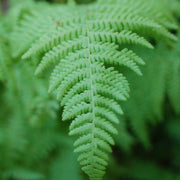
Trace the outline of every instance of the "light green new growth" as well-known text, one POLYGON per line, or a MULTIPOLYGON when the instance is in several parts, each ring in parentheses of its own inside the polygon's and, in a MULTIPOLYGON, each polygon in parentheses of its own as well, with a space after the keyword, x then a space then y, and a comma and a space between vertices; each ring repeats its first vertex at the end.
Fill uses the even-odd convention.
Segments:
POLYGON ((156 0, 147 1, 139 0, 102 0, 93 4, 85 5, 76 5, 70 2, 69 5, 51 6, 45 4, 39 9, 40 5, 30 5, 35 8, 31 11, 26 7, 21 7, 26 12, 18 16, 15 30, 12 34, 12 50, 14 58, 22 56, 23 59, 30 59, 37 65, 36 72, 37 75, 52 71, 50 78, 49 92, 55 91, 63 109, 63 121, 71 120, 70 130, 69 134, 78 136, 74 144, 75 148, 75 152, 79 153, 78 160, 82 166, 83 171, 89 175, 90 179, 101 179, 105 173, 108 160, 108 153, 112 152, 111 145, 115 144, 113 136, 117 134, 116 125, 119 121, 119 117, 124 113, 121 107, 121 101, 125 101, 129 96, 129 85, 121 70, 122 67, 127 67, 139 75, 142 75, 139 65, 143 65, 144 61, 131 50, 126 47, 126 45, 131 45, 147 47, 152 49, 153 47, 147 39, 163 39, 168 42, 177 38, 168 31, 169 28, 175 28, 171 15, 159 10, 156 0), (19 42, 18 47, 18 51, 16 47, 19 42))

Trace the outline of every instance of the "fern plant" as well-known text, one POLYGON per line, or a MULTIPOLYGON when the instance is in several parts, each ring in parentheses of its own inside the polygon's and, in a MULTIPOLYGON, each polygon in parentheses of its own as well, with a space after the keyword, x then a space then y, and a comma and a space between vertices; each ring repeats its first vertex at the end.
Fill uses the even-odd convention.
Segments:
MULTIPOLYGON (((76 147, 74 151, 80 153, 78 160, 83 167, 82 169, 88 174, 91 179, 100 179, 104 174, 108 159, 107 152, 111 152, 110 145, 114 145, 114 141, 111 135, 118 133, 113 124, 118 122, 118 118, 123 112, 120 105, 120 101, 128 99, 129 88, 128 83, 124 76, 119 71, 120 66, 127 66, 141 76, 141 72, 137 64, 144 64, 141 58, 130 50, 126 49, 122 49, 118 47, 124 44, 130 44, 141 45, 152 49, 152 45, 142 37, 138 35, 138 31, 143 31, 147 34, 154 33, 155 36, 176 39, 166 29, 166 27, 171 27, 171 22, 167 22, 170 18, 164 21, 164 15, 154 16, 156 12, 145 3, 139 7, 142 1, 110 1, 104 3, 100 1, 96 4, 87 6, 76 6, 72 1, 68 7, 64 7, 69 12, 68 16, 62 19, 56 15, 63 7, 59 8, 51 17, 51 10, 49 10, 49 23, 54 23, 54 28, 52 25, 51 35, 45 28, 45 34, 41 33, 39 38, 28 51, 23 56, 23 58, 35 57, 35 61, 38 65, 36 70, 36 74, 41 73, 52 64, 57 64, 53 70, 50 79, 50 85, 49 92, 56 90, 58 98, 64 108, 63 113, 63 120, 72 120, 70 127, 70 135, 80 135, 74 144, 76 147)), ((35 18, 30 15, 25 17, 26 24, 31 25, 35 18)), ((42 24, 44 21, 38 13, 38 20, 36 24, 42 24)), ((26 32, 22 20, 20 30, 26 32)), ((32 31, 30 26, 28 30, 32 31)))
POLYGON ((112 152, 111 145, 115 144, 113 136, 118 134, 117 127, 120 117, 123 113, 121 106, 121 101, 125 101, 129 96, 130 91, 128 82, 126 78, 122 73, 123 66, 134 71, 137 75, 142 75, 139 65, 144 65, 144 61, 128 46, 141 46, 152 49, 153 47, 149 41, 152 39, 163 40, 169 43, 177 38, 167 30, 174 29, 176 25, 170 13, 164 12, 159 3, 154 0, 142 1, 144 0, 108 0, 105 2, 101 0, 91 4, 85 5, 78 5, 72 0, 66 5, 61 5, 37 4, 30 1, 17 7, 9 13, 9 18, 12 18, 12 31, 10 40, 12 53, 13 57, 17 59, 21 57, 30 61, 37 66, 35 73, 37 75, 41 74, 46 78, 46 73, 52 71, 50 78, 49 92, 55 92, 60 103, 63 108, 62 120, 71 120, 69 135, 77 135, 75 143, 75 152, 79 153, 78 160, 82 166, 83 171, 92 179, 102 179, 107 165, 108 157, 108 153, 112 152))

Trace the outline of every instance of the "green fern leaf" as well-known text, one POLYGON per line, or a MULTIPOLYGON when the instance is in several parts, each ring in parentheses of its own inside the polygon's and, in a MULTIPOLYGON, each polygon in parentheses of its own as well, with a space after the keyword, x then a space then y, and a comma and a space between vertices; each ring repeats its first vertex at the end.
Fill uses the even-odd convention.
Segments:
MULTIPOLYGON (((113 135, 118 133, 114 125, 119 122, 119 117, 123 112, 119 102, 126 100, 129 96, 129 88, 127 80, 120 72, 121 66, 125 66, 131 69, 140 75, 142 75, 138 65, 144 65, 143 60, 137 56, 134 52, 126 48, 122 49, 121 46, 126 44, 139 45, 149 48, 153 48, 151 44, 141 35, 141 28, 147 35, 154 31, 153 37, 160 36, 174 40, 174 36, 168 32, 167 27, 164 22, 162 16, 154 16, 155 9, 149 9, 148 5, 141 0, 137 1, 133 0, 113 1, 111 0, 103 4, 101 0, 97 4, 77 6, 72 4, 65 8, 70 12, 67 16, 60 16, 58 20, 54 21, 53 16, 58 15, 59 9, 64 12, 63 8, 46 11, 48 15, 44 17, 44 13, 38 15, 38 18, 35 24, 42 24, 46 18, 50 17, 48 21, 52 25, 49 32, 45 27, 39 28, 35 25, 39 32, 37 36, 33 36, 34 40, 31 39, 32 46, 23 56, 23 58, 36 58, 37 67, 36 74, 40 74, 54 65, 53 71, 50 78, 50 83, 49 92, 56 91, 57 97, 64 108, 63 115, 63 120, 72 120, 69 134, 79 136, 75 142, 75 152, 80 154, 78 159, 85 173, 89 175, 90 179, 101 179, 105 172, 108 158, 107 153, 112 151, 111 146, 115 144, 113 139, 113 135), (50 11, 54 11, 51 16, 50 11)), ((28 28, 30 33, 34 31, 29 25, 28 28)), ((23 31, 27 27, 21 26, 20 30, 23 31)), ((30 15, 30 19, 34 20, 30 15)))

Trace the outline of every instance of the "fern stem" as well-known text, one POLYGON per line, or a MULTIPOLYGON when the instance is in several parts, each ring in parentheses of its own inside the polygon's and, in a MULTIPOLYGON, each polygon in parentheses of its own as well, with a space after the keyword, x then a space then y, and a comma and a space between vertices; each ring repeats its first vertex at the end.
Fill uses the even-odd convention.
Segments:
POLYGON ((89 53, 88 57, 90 69, 89 68, 90 72, 90 81, 91 87, 90 85, 91 89, 91 95, 92 105, 91 103, 92 107, 92 117, 93 115, 92 120, 92 143, 91 141, 92 147, 92 156, 91 160, 92 164, 94 164, 93 161, 94 151, 94 147, 96 147, 96 145, 94 143, 93 139, 95 138, 94 136, 95 120, 95 110, 94 95, 93 79, 92 64, 91 60, 90 45, 90 40, 89 42, 90 33, 88 23, 88 6, 86 9, 86 23, 87 35, 88 51, 88 55, 89 53))

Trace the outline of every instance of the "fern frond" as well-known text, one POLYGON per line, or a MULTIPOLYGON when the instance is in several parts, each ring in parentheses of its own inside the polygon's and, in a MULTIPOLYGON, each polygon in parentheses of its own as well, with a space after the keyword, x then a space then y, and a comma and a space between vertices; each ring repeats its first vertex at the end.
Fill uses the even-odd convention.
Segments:
MULTIPOLYGON (((63 115, 63 120, 72 120, 69 134, 79 136, 75 143, 75 152, 80 153, 78 160, 83 167, 82 168, 91 179, 101 179, 105 172, 108 157, 107 152, 112 152, 111 145, 114 145, 113 134, 118 134, 114 124, 118 123, 119 116, 123 114, 120 102, 126 100, 129 96, 129 87, 126 79, 121 72, 121 66, 126 66, 141 76, 141 72, 138 65, 144 65, 143 60, 137 56, 134 52, 126 48, 122 49, 121 46, 127 44, 143 46, 149 48, 153 47, 139 32, 143 29, 146 34, 153 31, 160 36, 175 40, 174 36, 168 32, 167 27, 160 16, 158 17, 153 14, 155 10, 149 8, 147 4, 140 0, 138 1, 133 0, 115 1, 110 0, 105 3, 100 2, 96 4, 85 6, 70 5, 67 9, 69 14, 63 17, 58 16, 59 8, 51 10, 55 12, 51 14, 46 8, 47 17, 44 13, 38 15, 37 20, 33 15, 26 18, 26 26, 23 19, 17 33, 24 31, 26 36, 23 37, 28 37, 26 44, 32 44, 32 47, 21 57, 26 58, 36 58, 37 67, 36 74, 39 74, 52 67, 53 71, 50 78, 50 83, 49 92, 56 91, 57 97, 64 108, 63 115), (55 14, 59 20, 53 20, 55 14), (34 24, 31 29, 31 22, 34 24), (28 28, 28 32, 24 30, 28 28)), ((26 50, 27 46, 16 53, 22 56, 22 51, 26 50)))

